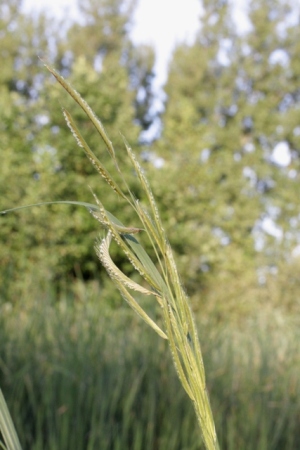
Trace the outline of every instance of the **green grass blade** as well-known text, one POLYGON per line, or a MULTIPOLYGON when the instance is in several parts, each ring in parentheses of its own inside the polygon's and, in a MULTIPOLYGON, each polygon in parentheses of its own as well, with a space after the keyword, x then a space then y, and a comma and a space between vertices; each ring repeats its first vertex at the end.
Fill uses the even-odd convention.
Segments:
POLYGON ((116 285, 120 292, 122 296, 136 313, 162 338, 167 340, 169 338, 168 337, 164 332, 148 315, 144 310, 131 295, 127 290, 122 284, 115 281, 116 285))
POLYGON ((163 279, 160 274, 155 265, 143 247, 140 243, 134 236, 130 235, 124 235, 124 239, 134 252, 151 278, 162 293, 167 291, 167 287, 163 279))
POLYGON ((1 211, 0 212, 1 215, 4 215, 8 213, 13 212, 20 210, 37 206, 51 205, 60 204, 67 204, 72 205, 83 206, 88 209, 97 210, 99 209, 97 205, 79 201, 51 201, 47 202, 43 202, 32 204, 16 207, 1 211))
POLYGON ((22 450, 17 434, 10 415, 8 408, 1 390, 0 388, 0 430, 6 445, 7 450, 22 450))

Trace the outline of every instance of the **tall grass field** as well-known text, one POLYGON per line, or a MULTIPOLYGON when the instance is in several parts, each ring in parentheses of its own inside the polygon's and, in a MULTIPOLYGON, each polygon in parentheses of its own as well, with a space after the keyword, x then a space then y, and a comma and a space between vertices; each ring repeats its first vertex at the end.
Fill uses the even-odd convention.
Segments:
MULTIPOLYGON (((100 449, 145 450, 204 450, 192 407, 176 376, 166 342, 146 328, 126 306, 112 309, 107 306, 107 298, 103 298, 97 286, 83 287, 77 294, 64 292, 59 299, 50 289, 32 297, 28 294, 20 303, 14 306, 7 301, 1 303, 0 326, 0 383, 16 427, 23 449, 38 450, 100 449)), ((202 342, 209 391, 221 448, 229 450, 294 450, 300 447, 299 423, 300 419, 300 365, 299 350, 300 328, 293 318, 276 313, 254 315, 241 326, 231 323, 227 326, 211 324, 200 316, 196 318, 202 342)))

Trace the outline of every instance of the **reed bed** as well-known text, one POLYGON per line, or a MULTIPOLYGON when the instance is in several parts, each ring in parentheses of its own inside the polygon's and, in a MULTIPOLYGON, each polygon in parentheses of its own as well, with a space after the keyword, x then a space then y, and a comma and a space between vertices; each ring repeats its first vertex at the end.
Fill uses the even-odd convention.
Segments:
MULTIPOLYGON (((193 408, 179 383, 172 366, 172 359, 167 351, 167 343, 152 333, 125 307, 110 310, 103 298, 99 304, 99 292, 74 297, 65 295, 58 300, 49 295, 36 299, 26 298, 17 305, 2 304, 0 318, 0 382, 24 449, 47 450, 75 448, 79 450, 93 449, 152 450, 198 450, 206 448, 200 443, 200 431, 195 425, 193 408)), ((298 349, 299 325, 290 317, 265 312, 254 316, 241 326, 236 325, 211 327, 206 318, 197 317, 197 324, 204 342, 203 351, 209 381, 208 386, 219 434, 220 447, 230 450, 240 448, 248 450, 293 450, 300 445, 298 429, 300 414, 300 382, 299 377, 300 361, 298 349)), ((154 307, 148 302, 149 311, 154 307)))

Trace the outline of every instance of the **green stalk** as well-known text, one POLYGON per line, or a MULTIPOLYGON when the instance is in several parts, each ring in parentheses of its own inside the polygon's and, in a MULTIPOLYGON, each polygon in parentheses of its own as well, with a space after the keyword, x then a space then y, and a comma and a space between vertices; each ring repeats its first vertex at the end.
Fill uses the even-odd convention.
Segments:
POLYGON ((73 134, 78 145, 83 148, 87 156, 101 176, 117 195, 129 203, 136 213, 143 228, 125 226, 109 213, 95 196, 98 208, 91 211, 93 215, 107 231, 107 236, 101 241, 96 242, 95 249, 98 256, 108 274, 123 297, 137 314, 161 337, 168 340, 169 345, 177 373, 183 387, 192 401, 202 434, 204 444, 207 450, 219 450, 218 442, 206 384, 204 367, 200 345, 194 320, 188 299, 181 284, 172 252, 163 228, 156 203, 147 179, 136 157, 127 143, 125 145, 130 160, 137 174, 141 187, 146 195, 147 203, 146 207, 141 205, 130 191, 119 167, 116 154, 112 144, 101 123, 90 107, 62 76, 50 67, 46 66, 62 86, 84 111, 93 124, 104 142, 117 170, 123 179, 127 192, 124 192, 93 153, 79 131, 70 113, 64 109, 63 112, 67 123, 73 134), (133 282, 115 266, 109 254, 109 247, 112 239, 120 246, 129 260, 144 279, 148 287, 140 286, 133 282), (153 295, 160 307, 164 321, 164 328, 160 326, 145 312, 140 304, 128 290, 138 291, 140 295, 153 295), (146 233, 157 255, 159 271, 137 239, 137 232, 146 233))
POLYGON ((2 435, 5 442, 6 447, 0 441, 0 447, 6 450, 22 450, 17 434, 6 403, 3 394, 0 388, 0 431, 2 435))

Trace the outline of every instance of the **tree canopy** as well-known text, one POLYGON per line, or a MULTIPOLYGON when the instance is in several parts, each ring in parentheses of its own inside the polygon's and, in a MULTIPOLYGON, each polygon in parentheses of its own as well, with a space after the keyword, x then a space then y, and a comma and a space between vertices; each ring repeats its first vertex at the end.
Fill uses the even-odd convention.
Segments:
MULTIPOLYGON (((45 16, 33 17, 22 14, 19 1, 0 1, 0 36, 2 69, 0 73, 1 181, 0 186, 1 210, 16 206, 44 201, 67 200, 92 201, 86 184, 105 198, 126 224, 134 220, 127 209, 120 211, 118 200, 104 185, 99 185, 98 177, 76 144, 63 119, 60 104, 70 111, 99 159, 106 157, 104 149, 82 113, 62 92, 60 88, 45 71, 39 56, 54 65, 72 84, 91 105, 105 127, 118 152, 125 152, 122 133, 143 162, 158 202, 171 242, 176 252, 184 284, 197 305, 205 295, 207 302, 223 294, 234 302, 244 302, 244 292, 259 298, 259 287, 268 285, 270 279, 283 281, 277 273, 294 273, 300 242, 300 206, 299 202, 300 154, 299 91, 299 18, 295 20, 293 0, 276 1, 250 0, 248 10, 249 30, 241 32, 234 21, 231 2, 203 0, 203 12, 194 44, 179 44, 172 57, 165 87, 166 97, 165 108, 161 117, 162 133, 157 141, 141 142, 141 132, 149 128, 155 118, 151 107, 153 99, 153 66, 155 57, 152 47, 134 45, 129 36, 136 1, 113 0, 79 1, 81 21, 66 28, 45 16)), ((86 210, 71 206, 52 206, 36 208, 1 217, 1 251, 0 276, 2 285, 21 285, 26 274, 33 273, 42 279, 59 280, 79 276, 87 279, 102 276, 93 250, 93 242, 97 234, 93 220, 86 210)), ((131 188, 139 196, 133 175, 131 188)), ((121 255, 117 255, 118 264, 124 264, 121 255)))

